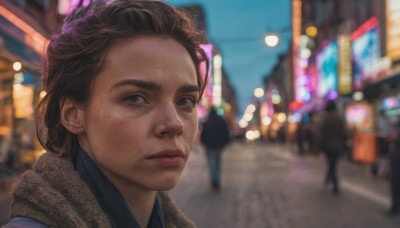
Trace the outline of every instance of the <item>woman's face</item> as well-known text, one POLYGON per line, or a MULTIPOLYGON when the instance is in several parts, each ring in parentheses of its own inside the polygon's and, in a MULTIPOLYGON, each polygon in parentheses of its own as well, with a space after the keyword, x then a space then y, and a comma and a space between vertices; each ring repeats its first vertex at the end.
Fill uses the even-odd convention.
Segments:
POLYGON ((142 190, 159 191, 172 189, 176 184, 189 156, 194 141, 198 123, 197 108, 196 102, 199 98, 199 90, 194 63, 185 48, 173 39, 147 36, 120 41, 113 45, 107 54, 104 68, 100 74, 95 77, 92 83, 90 99, 84 110, 84 133, 77 137, 81 146, 95 162, 101 170, 113 183, 117 188, 136 187, 142 190))

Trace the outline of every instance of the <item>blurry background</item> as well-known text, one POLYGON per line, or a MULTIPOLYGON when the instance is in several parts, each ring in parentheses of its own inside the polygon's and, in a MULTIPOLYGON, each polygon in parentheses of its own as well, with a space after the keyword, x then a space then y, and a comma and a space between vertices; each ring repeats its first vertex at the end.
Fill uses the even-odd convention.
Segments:
MULTIPOLYGON (((327 227, 358 227, 352 222, 353 215, 346 219, 346 214, 358 212, 348 205, 354 205, 364 217, 365 213, 381 227, 393 227, 398 223, 379 217, 379 211, 389 206, 389 134, 400 120, 400 0, 230 0, 166 0, 172 4, 193 13, 199 31, 203 36, 203 46, 211 61, 210 73, 211 77, 204 98, 199 106, 200 124, 206 119, 208 111, 213 105, 228 122, 232 136, 238 140, 231 143, 241 150, 225 154, 225 159, 231 162, 224 167, 225 179, 235 182, 225 187, 230 190, 229 199, 209 193, 202 156, 203 148, 197 143, 194 149, 195 153, 185 172, 199 172, 198 185, 193 185, 193 177, 186 173, 176 191, 177 201, 195 216, 203 215, 184 202, 199 202, 199 208, 213 203, 235 202, 230 208, 242 208, 235 211, 227 210, 226 218, 243 221, 241 215, 250 219, 250 207, 257 205, 261 211, 266 210, 265 205, 246 204, 246 209, 241 206, 248 199, 242 196, 252 188, 257 196, 292 200, 300 205, 307 202, 303 197, 315 190, 322 181, 325 170, 318 142, 318 130, 323 108, 328 100, 334 100, 338 106, 340 116, 345 120, 348 136, 343 175, 345 189, 354 196, 341 201, 330 199, 338 209, 347 212, 340 215, 342 223, 334 224, 330 213, 315 205, 326 200, 325 196, 317 197, 309 214, 319 214, 317 221, 322 221, 326 216, 327 227), (298 158, 298 141, 304 144, 305 158, 298 158), (278 189, 299 189, 292 192, 278 189), (277 188, 269 187, 267 179, 277 188), (280 179, 272 180, 273 175, 278 175, 280 179), (283 181, 292 179, 295 184, 283 181), (200 204, 210 199, 210 204, 200 204)), ((29 168, 43 151, 36 138, 33 112, 37 103, 45 94, 40 83, 40 60, 44 53, 47 38, 56 31, 66 14, 76 7, 88 4, 95 0, 0 0, 0 189, 0 213, 5 223, 10 190, 20 174, 29 168)), ((270 212, 269 220, 274 220, 273 214, 288 212, 286 220, 290 219, 290 209, 275 205, 275 212, 270 212)), ((296 227, 294 221, 283 226, 279 221, 266 227, 296 227)), ((365 227, 372 222, 368 219, 356 224, 365 227)), ((212 218, 208 227, 236 227, 212 224, 212 218)), ((261 220, 248 228, 267 223, 261 220)), ((313 227, 308 222, 303 222, 304 227, 313 227)), ((290 208, 297 205, 287 204, 290 208)))

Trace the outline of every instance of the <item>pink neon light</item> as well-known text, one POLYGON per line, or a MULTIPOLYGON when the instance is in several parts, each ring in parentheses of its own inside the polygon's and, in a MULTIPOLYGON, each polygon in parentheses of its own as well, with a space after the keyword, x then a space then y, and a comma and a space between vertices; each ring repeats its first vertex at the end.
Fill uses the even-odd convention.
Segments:
POLYGON ((91 0, 71 0, 69 11, 70 12, 79 7, 84 6, 85 6, 91 3, 91 0))

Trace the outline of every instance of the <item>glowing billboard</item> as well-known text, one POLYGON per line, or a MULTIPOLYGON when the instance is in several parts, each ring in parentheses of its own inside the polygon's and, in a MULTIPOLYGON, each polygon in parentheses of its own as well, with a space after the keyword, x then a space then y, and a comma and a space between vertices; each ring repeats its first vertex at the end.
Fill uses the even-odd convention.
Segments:
POLYGON ((366 22, 350 36, 353 42, 352 46, 354 74, 353 83, 355 89, 358 90, 363 89, 365 82, 374 81, 377 77, 378 73, 381 71, 380 67, 381 59, 380 44, 378 23, 378 19, 373 17, 366 22))
POLYGON ((338 61, 338 48, 336 42, 330 42, 325 45, 321 52, 317 54, 316 63, 319 75, 317 94, 320 97, 325 97, 329 92, 337 90, 337 75, 338 75, 337 71, 338 61))
MULTIPOLYGON (((207 115, 207 111, 210 106, 211 106, 212 96, 212 75, 211 77, 212 67, 211 63, 212 59, 212 55, 213 45, 211 44, 201 44, 200 47, 204 50, 209 61, 208 72, 208 76, 209 76, 207 84, 204 93, 203 98, 201 102, 198 107, 198 114, 200 119, 205 118, 207 115)), ((200 65, 200 73, 203 78, 205 77, 207 71, 207 67, 206 62, 202 62, 200 65)))
POLYGON ((382 100, 381 109, 384 113, 384 115, 389 116, 395 116, 400 115, 400 98, 396 96, 391 96, 393 97, 387 97, 382 100))

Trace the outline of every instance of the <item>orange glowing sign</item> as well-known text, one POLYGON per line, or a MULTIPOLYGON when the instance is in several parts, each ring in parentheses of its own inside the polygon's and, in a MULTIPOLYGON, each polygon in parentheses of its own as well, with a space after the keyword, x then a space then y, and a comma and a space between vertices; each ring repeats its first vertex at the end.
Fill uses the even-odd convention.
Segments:
POLYGON ((292 20, 293 38, 293 43, 294 43, 296 47, 297 45, 300 41, 301 33, 301 0, 292 0, 292 15, 293 19, 292 20))
POLYGON ((386 7, 386 16, 387 14, 386 23, 386 37, 387 55, 393 60, 395 60, 400 59, 400 23, 399 19, 400 11, 400 2, 397 0, 387 0, 386 7))
POLYGON ((0 15, 7 19, 7 20, 13 24, 18 28, 27 34, 28 37, 25 37, 25 39, 26 43, 30 46, 37 52, 43 56, 46 44, 47 39, 29 25, 8 10, 4 7, 0 5, 0 15))
POLYGON ((376 160, 376 135, 373 133, 357 133, 354 137, 354 144, 353 159, 356 161, 364 163, 370 163, 376 160))
MULTIPOLYGON (((296 79, 299 73, 298 74, 299 69, 298 56, 298 44, 300 43, 301 33, 301 0, 292 0, 292 29, 293 43, 292 47, 293 61, 293 73, 294 81, 296 81, 296 79)), ((294 86, 293 89, 294 94, 298 94, 296 92, 296 86, 294 86)), ((300 100, 300 98, 296 96, 295 98, 296 100, 300 100)))

